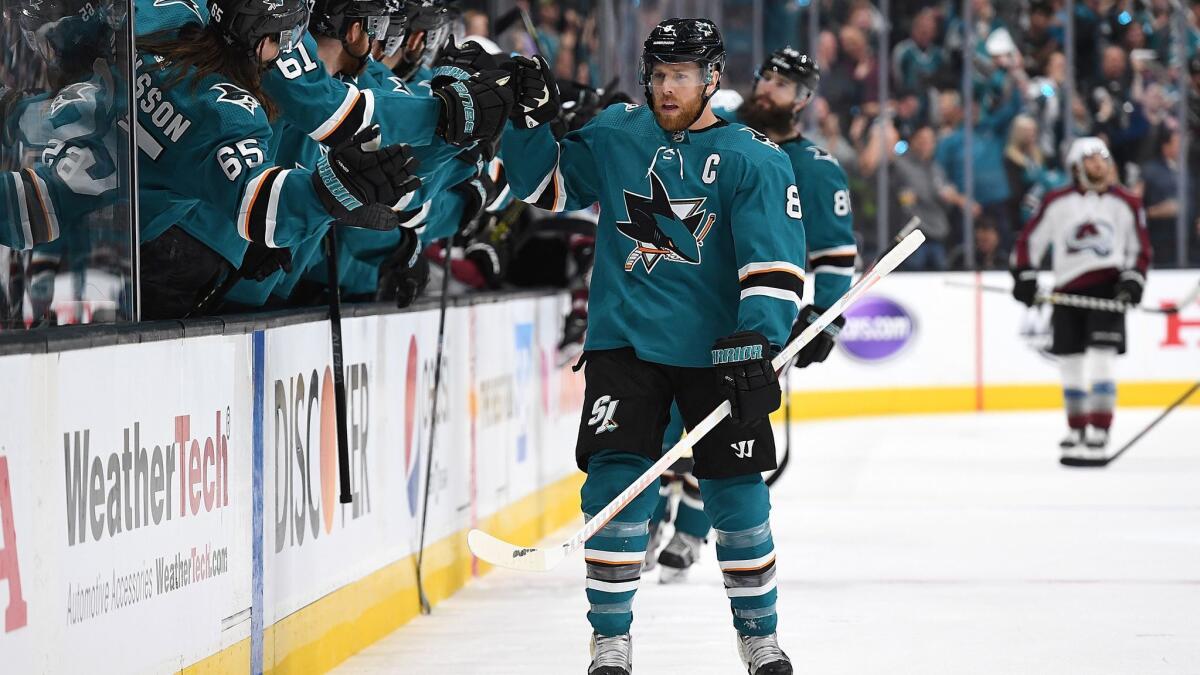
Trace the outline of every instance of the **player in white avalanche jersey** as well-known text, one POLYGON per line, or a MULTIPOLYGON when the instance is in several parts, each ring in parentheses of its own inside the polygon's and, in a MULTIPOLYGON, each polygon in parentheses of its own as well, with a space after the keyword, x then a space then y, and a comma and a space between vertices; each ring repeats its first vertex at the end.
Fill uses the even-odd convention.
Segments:
MULTIPOLYGON (((1152 256, 1141 200, 1114 181, 1115 170, 1107 147, 1098 137, 1076 139, 1068 153, 1068 167, 1073 179, 1072 185, 1049 193, 1018 239, 1013 255, 1014 297, 1029 306, 1037 302, 1037 272, 1047 252, 1051 252, 1055 291, 1100 298, 1116 299, 1137 305, 1141 300, 1148 266, 1152 256)), ((1056 305, 1052 317, 1053 336, 1052 353, 1059 355, 1069 432, 1060 444, 1064 457, 1084 462, 1103 461, 1116 395, 1113 368, 1116 355, 1126 350, 1125 317, 1120 313, 1056 305)))

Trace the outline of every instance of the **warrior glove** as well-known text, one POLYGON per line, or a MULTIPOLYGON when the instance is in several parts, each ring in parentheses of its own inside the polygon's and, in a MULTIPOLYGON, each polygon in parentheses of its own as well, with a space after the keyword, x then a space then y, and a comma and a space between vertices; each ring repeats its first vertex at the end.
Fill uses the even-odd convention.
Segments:
POLYGON ((433 90, 433 95, 441 101, 442 107, 436 133, 448 143, 462 147, 476 141, 490 142, 499 137, 513 107, 513 94, 510 83, 512 78, 508 72, 503 70, 493 70, 480 73, 468 80, 450 82, 433 90))
POLYGON ((755 331, 743 331, 717 340, 712 347, 713 364, 716 371, 717 385, 731 404, 731 417, 736 423, 749 424, 759 421, 780 407, 781 391, 774 368, 771 363, 771 345, 763 335, 755 331))
POLYGON ((561 99, 558 86, 548 63, 540 56, 529 58, 516 55, 507 66, 513 72, 512 85, 514 89, 515 103, 510 116, 515 126, 531 129, 536 128, 553 120, 558 116, 561 108, 561 99))
POLYGON ((409 146, 398 144, 379 149, 380 130, 377 124, 359 132, 346 142, 330 150, 328 156, 321 159, 312 175, 312 180, 318 196, 326 209, 334 218, 347 225, 378 230, 391 230, 398 226, 398 220, 390 209, 406 195, 420 187, 420 178, 414 174, 420 163, 412 154, 409 146))

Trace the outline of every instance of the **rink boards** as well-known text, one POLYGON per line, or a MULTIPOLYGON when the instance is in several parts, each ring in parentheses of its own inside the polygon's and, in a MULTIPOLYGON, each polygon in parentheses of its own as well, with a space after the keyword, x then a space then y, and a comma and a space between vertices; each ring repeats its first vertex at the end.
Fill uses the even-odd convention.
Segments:
POLYGON ((344 338, 353 504, 339 504, 334 403, 328 322, 305 323, 249 333, 0 358, 0 524, 0 609, 5 619, 0 644, 4 672, 246 672, 252 664, 267 672, 322 672, 418 613, 414 557, 424 502, 428 501, 423 570, 428 597, 436 604, 477 573, 465 545, 465 530, 478 525, 512 538, 534 541, 578 515, 578 481, 571 450, 581 397, 580 380, 556 364, 556 346, 567 300, 556 295, 452 308, 447 315, 441 390, 428 495, 423 491, 428 468, 439 316, 437 310, 345 319, 344 338))
MULTIPOLYGON (((323 672, 418 614, 415 563, 422 509, 428 497, 424 584, 434 604, 481 572, 465 548, 465 532, 475 525, 510 540, 533 542, 578 515, 578 477, 571 452, 582 396, 582 376, 557 365, 555 348, 569 301, 558 294, 454 307, 447 314, 441 391, 428 496, 424 490, 429 454, 438 323, 437 310, 345 319, 344 340, 353 504, 339 505, 329 323, 315 320, 249 332, 0 358, 0 611, 3 672, 246 672, 323 672)), ((1010 286, 1007 273, 892 276, 850 315, 840 346, 821 368, 791 374, 794 418, 1056 407, 1060 397, 1054 361, 1045 355, 1047 316, 1042 310, 1026 310, 1006 295, 950 286, 946 282, 1010 286)), ((1130 315, 1129 353, 1119 364, 1121 405, 1165 405, 1200 376, 1200 306, 1176 316, 1130 315)), ((1200 280, 1200 272, 1152 272, 1145 302, 1153 306, 1181 297, 1200 280)))
MULTIPOLYGON (((1045 352, 1050 342, 1050 307, 1027 308, 1005 293, 984 291, 982 286, 1012 288, 1011 276, 1006 272, 896 275, 891 276, 852 310, 835 351, 819 370, 793 371, 791 378, 793 419, 866 415, 1053 408, 1062 405, 1056 360, 1045 352)), ((1200 305, 1192 305, 1175 316, 1137 312, 1127 314, 1128 352, 1117 364, 1119 406, 1166 406, 1200 378, 1200 305)), ((1143 306, 1172 306, 1200 283, 1200 270, 1150 271, 1143 306)), ((1040 285, 1048 290, 1053 282, 1045 275, 1040 285)))

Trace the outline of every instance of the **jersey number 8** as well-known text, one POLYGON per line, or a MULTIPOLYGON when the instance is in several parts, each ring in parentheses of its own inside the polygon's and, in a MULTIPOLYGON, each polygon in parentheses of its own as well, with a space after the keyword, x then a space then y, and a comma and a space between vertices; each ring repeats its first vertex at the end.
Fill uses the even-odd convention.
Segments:
POLYGON ((834 193, 834 202, 833 209, 836 216, 841 217, 848 216, 851 212, 851 207, 850 196, 848 190, 839 190, 834 193))
POLYGON ((786 211, 788 216, 795 219, 803 219, 801 201, 799 195, 798 188, 794 185, 789 185, 787 192, 787 206, 786 211))

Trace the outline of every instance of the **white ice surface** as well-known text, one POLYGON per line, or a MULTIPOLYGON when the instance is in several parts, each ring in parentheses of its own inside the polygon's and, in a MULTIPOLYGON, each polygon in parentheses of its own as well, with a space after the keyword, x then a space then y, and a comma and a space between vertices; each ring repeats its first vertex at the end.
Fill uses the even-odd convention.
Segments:
MULTIPOLYGON (((792 465, 773 493, 773 526, 779 555, 780 635, 799 673, 840 674, 1200 674, 1200 409, 1178 409, 1122 458, 1103 471, 1060 467, 1056 444, 1065 427, 1060 412, 901 417, 795 424, 792 465)), ((489 674, 584 674, 588 661, 582 559, 572 558, 547 575, 496 571, 343 664, 338 673, 489 674)), ((655 571, 644 577, 635 606, 634 661, 635 673, 740 673, 726 601, 711 546, 686 586, 660 586, 655 571)), ((1114 449, 1151 419, 1157 410, 1121 410, 1115 418, 1114 449)))

